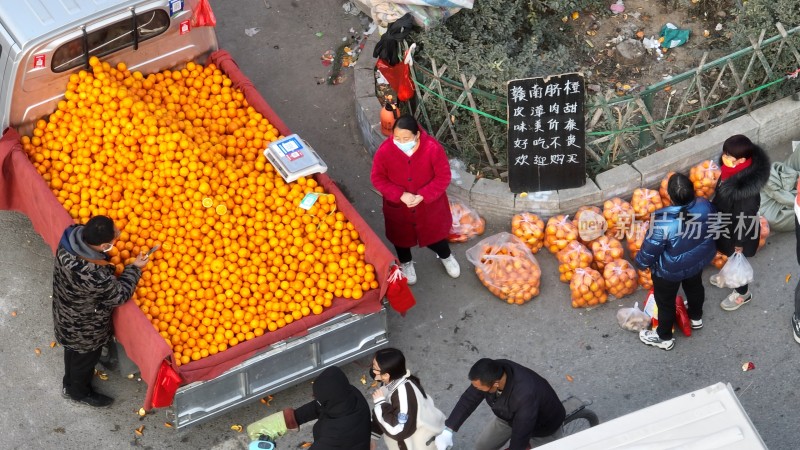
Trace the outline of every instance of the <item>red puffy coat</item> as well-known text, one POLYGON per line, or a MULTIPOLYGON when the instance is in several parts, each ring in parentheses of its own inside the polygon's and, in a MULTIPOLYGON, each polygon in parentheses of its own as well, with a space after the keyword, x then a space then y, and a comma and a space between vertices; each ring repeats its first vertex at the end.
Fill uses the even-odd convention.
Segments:
POLYGON ((382 194, 386 236, 391 243, 399 247, 427 246, 447 238, 452 224, 452 218, 446 191, 451 179, 450 167, 444 150, 440 144, 423 130, 420 130, 420 146, 410 158, 398 148, 390 137, 379 147, 374 157, 371 175, 371 180, 376 189, 382 194), (404 191, 422 196, 424 200, 414 208, 409 208, 399 200, 404 191))

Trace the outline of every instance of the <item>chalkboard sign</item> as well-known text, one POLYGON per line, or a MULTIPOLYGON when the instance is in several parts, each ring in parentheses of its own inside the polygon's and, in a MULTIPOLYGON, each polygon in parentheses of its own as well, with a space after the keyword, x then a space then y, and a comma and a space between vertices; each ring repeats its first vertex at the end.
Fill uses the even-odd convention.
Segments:
POLYGON ((578 72, 553 76, 513 80, 508 82, 508 148, 509 184, 510 190, 515 193, 544 191, 579 187, 585 185, 585 158, 584 79, 578 72))

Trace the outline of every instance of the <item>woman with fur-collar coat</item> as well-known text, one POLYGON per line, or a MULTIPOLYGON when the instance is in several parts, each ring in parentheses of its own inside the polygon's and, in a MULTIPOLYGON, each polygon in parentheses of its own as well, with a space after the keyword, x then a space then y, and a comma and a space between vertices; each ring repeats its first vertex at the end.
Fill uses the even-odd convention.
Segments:
MULTIPOLYGON (((721 173, 712 203, 720 214, 721 226, 716 242, 718 251, 729 257, 739 250, 745 257, 753 257, 758 247, 760 224, 758 212, 760 205, 760 192, 768 180, 770 173, 770 161, 766 152, 744 135, 734 135, 727 139, 723 145, 720 161, 721 173)), ((734 311, 752 299, 748 284, 736 289, 721 302, 721 307, 728 311, 734 311)))

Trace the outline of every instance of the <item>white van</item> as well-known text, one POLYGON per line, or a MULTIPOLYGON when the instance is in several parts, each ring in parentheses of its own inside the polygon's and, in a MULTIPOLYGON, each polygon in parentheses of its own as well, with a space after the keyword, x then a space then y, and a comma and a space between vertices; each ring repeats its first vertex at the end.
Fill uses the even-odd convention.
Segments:
POLYGON ((212 27, 193 27, 192 12, 199 0, 0 0, 0 131, 14 125, 22 134, 27 134, 36 120, 51 113, 62 97, 70 75, 88 67, 89 58, 94 55, 112 64, 124 61, 130 70, 138 70, 146 73, 160 71, 190 60, 203 62, 208 54, 217 49, 216 35, 212 27))

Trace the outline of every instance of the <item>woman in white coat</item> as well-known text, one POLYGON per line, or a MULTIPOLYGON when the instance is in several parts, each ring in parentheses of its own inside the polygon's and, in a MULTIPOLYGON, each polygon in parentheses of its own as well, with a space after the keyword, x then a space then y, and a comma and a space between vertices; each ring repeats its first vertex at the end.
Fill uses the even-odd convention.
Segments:
POLYGON ((436 450, 433 438, 442 432, 446 416, 434 406, 433 399, 425 393, 418 378, 406 369, 405 357, 400 350, 388 348, 377 351, 372 362, 371 376, 383 385, 373 393, 373 438, 378 439, 382 434, 388 450, 436 450))

